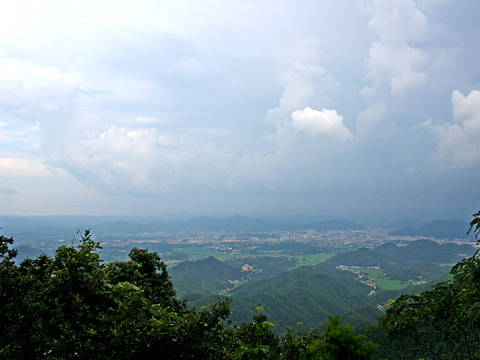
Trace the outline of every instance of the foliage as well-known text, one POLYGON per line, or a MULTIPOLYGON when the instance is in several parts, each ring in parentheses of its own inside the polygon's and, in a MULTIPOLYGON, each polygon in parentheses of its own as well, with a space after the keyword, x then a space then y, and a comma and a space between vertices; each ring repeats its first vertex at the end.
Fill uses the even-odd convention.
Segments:
MULTIPOLYGON (((427 349, 431 356, 439 359, 462 358, 476 359, 480 357, 480 264, 479 249, 474 255, 459 262, 451 269, 453 280, 437 283, 432 290, 412 295, 402 295, 396 300, 391 301, 385 315, 379 319, 379 325, 388 339, 398 339, 417 343, 427 349)), ((473 230, 478 238, 480 230, 480 211, 474 215, 469 232, 473 230)))
POLYGON ((0 238, 0 358, 19 359, 177 359, 325 359, 342 358, 343 354, 357 354, 358 359, 369 358, 375 347, 362 336, 355 334, 350 326, 340 326, 338 317, 331 318, 325 334, 316 329, 305 333, 289 331, 283 337, 273 333, 275 327, 262 312, 261 306, 251 322, 233 327, 229 325, 230 300, 218 301, 200 309, 189 309, 175 298, 175 292, 165 265, 157 254, 136 248, 130 252, 128 261, 105 264, 100 257, 100 245, 87 230, 78 242, 60 246, 52 257, 41 255, 37 258, 24 260, 19 266, 13 260, 17 252, 10 249, 14 239, 0 238))
POLYGON ((160 257, 156 252, 151 253, 145 249, 133 248, 128 255, 131 260, 124 262, 117 261, 107 265, 107 274, 108 280, 112 283, 123 282, 127 281, 138 286, 143 289, 146 298, 151 302, 165 306, 176 307, 180 307, 183 305, 175 299, 175 291, 169 277, 165 263, 161 261, 160 257))
POLYGON ((333 360, 337 359, 352 360, 363 360, 370 359, 373 354, 376 350, 378 346, 371 341, 366 341, 366 336, 359 334, 354 334, 353 327, 349 325, 344 326, 340 325, 340 317, 337 316, 333 317, 330 315, 326 330, 319 338, 315 339, 307 347, 307 352, 312 355, 311 359, 316 359, 333 360))

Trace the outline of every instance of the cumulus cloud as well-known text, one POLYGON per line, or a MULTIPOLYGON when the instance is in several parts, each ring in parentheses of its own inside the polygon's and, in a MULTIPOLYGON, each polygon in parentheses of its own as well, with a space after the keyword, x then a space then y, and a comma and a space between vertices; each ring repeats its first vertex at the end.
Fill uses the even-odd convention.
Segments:
POLYGON ((282 95, 279 101, 279 106, 268 111, 266 120, 275 126, 275 133, 269 134, 265 136, 265 140, 277 143, 279 154, 289 152, 296 140, 295 131, 292 126, 291 114, 298 109, 309 107, 317 107, 324 106, 332 102, 330 96, 339 90, 340 85, 333 75, 325 68, 318 65, 319 59, 314 59, 309 55, 306 62, 298 60, 284 67, 279 73, 279 82, 283 88, 282 95))
POLYGON ((413 0, 373 0, 364 3, 364 9, 373 15, 368 24, 380 38, 380 42, 372 43, 369 51, 367 79, 371 79, 373 87, 380 88, 386 86, 390 88, 392 94, 401 96, 411 89, 416 88, 424 84, 426 76, 421 70, 428 57, 427 53, 420 49, 411 47, 409 41, 419 41, 423 39, 428 21, 426 17, 416 6, 413 0))
POLYGON ((295 131, 301 131, 314 138, 325 140, 340 141, 351 139, 353 136, 343 123, 343 116, 338 114, 336 110, 324 109, 320 111, 307 107, 302 110, 297 110, 291 114, 292 120, 292 125, 295 131))
POLYGON ((158 128, 130 128, 113 125, 96 137, 71 145, 64 153, 57 152, 50 154, 49 161, 56 166, 64 168, 89 185, 101 189, 107 193, 157 194, 170 192, 181 189, 187 190, 199 186, 205 187, 216 186, 220 183, 225 183, 225 178, 230 166, 238 162, 227 149, 219 147, 213 142, 198 142, 192 135, 184 134, 175 136, 161 133, 158 128))
POLYGON ((466 168, 476 166, 480 164, 480 91, 476 90, 471 91, 469 95, 465 97, 460 91, 456 90, 452 92, 453 114, 453 123, 442 125, 431 125, 427 124, 432 130, 438 142, 437 152, 435 158, 447 166, 459 168, 466 168))
POLYGON ((0 59, 0 104, 8 108, 12 108, 18 112, 20 116, 30 115, 30 120, 34 120, 34 114, 30 113, 24 114, 28 107, 33 107, 37 110, 45 110, 49 111, 58 110, 77 90, 78 85, 71 75, 62 73, 59 69, 53 66, 44 66, 38 65, 31 61, 12 59, 2 56, 0 59))

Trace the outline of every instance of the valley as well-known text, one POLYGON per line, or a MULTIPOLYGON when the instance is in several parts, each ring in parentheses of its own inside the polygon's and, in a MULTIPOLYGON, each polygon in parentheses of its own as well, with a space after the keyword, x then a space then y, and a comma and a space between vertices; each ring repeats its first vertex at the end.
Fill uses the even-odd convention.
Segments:
MULTIPOLYGON (((323 326, 329 314, 338 315, 358 328, 369 326, 380 316, 386 303, 404 293, 417 293, 430 288, 435 283, 448 279, 451 265, 474 253, 473 238, 465 236, 466 230, 458 231, 459 223, 445 223, 445 235, 428 236, 429 226, 424 223, 418 224, 419 236, 410 226, 407 236, 394 227, 408 225, 405 221, 382 227, 367 226, 348 221, 336 220, 299 223, 284 223, 236 216, 229 218, 201 218, 179 221, 132 221, 105 219, 88 219, 82 224, 90 229, 102 248, 101 257, 105 262, 126 261, 131 248, 137 247, 158 253, 166 264, 179 299, 186 299, 189 307, 202 307, 213 301, 227 297, 233 299, 230 320, 234 323, 249 322, 257 306, 262 305, 267 316, 277 325, 280 332, 287 326, 295 328, 323 326)), ((3 219, 5 233, 14 237, 19 254, 18 261, 44 253, 51 254, 59 245, 73 241, 72 219, 54 219, 56 226, 49 227, 49 218, 13 219, 3 219)))

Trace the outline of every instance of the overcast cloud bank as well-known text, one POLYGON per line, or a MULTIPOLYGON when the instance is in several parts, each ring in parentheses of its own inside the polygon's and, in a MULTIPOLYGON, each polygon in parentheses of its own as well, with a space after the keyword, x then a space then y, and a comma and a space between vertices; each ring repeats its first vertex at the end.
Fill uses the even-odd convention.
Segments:
POLYGON ((111 213, 189 211, 246 212, 250 210, 318 213, 349 211, 378 211, 416 208, 471 212, 478 206, 478 183, 480 172, 480 90, 478 26, 464 17, 480 16, 480 5, 470 2, 394 0, 305 2, 294 2, 142 1, 135 5, 105 1, 70 4, 55 1, 43 6, 26 0, 6 8, 0 16, 0 213, 111 213))

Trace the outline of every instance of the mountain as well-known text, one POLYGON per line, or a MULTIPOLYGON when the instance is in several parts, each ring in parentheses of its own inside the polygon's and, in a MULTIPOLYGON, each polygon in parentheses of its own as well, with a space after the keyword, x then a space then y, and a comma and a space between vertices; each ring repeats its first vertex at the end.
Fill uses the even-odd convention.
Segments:
MULTIPOLYGON (((228 294, 232 299, 231 315, 230 319, 235 323, 251 321, 251 316, 257 312, 256 307, 260 305, 264 308, 263 312, 277 327, 278 331, 283 332, 286 326, 299 328, 298 322, 302 322, 306 328, 322 326, 329 314, 343 315, 353 309, 367 307, 374 307, 373 300, 367 296, 371 291, 371 287, 357 281, 355 274, 323 266, 312 266, 299 268, 262 280, 253 280, 239 286, 228 294)), ((202 306, 215 299, 214 297, 203 297, 196 295, 188 297, 190 306, 202 306)), ((364 319, 364 323, 371 323, 381 314, 375 308, 371 313, 372 317, 364 319)), ((355 315, 360 318, 360 314, 355 315)))
POLYGON ((391 266, 392 263, 403 264, 412 261, 419 261, 427 264, 442 263, 454 263, 459 261, 465 257, 473 254, 475 250, 471 245, 458 245, 453 243, 439 244, 430 240, 418 240, 412 242, 405 246, 397 246, 392 243, 387 243, 372 249, 362 248, 352 252, 341 253, 325 261, 325 264, 337 266, 339 265, 354 266, 378 266, 382 267, 391 266))
POLYGON ((16 255, 15 261, 16 263, 20 263, 24 260, 28 258, 30 259, 34 259, 38 257, 38 256, 42 254, 42 251, 32 247, 23 245, 18 246, 14 248, 18 251, 17 257, 16 255))
POLYGON ((424 225, 417 228, 409 226, 401 228, 392 232, 387 235, 391 236, 420 236, 424 237, 445 238, 466 238, 469 227, 468 223, 459 221, 454 221, 443 220, 439 221, 433 221, 429 222, 424 225))
POLYGON ((423 226, 428 222, 424 221, 413 219, 404 219, 384 225, 383 228, 388 229, 396 230, 404 228, 410 228, 417 229, 423 226))
POLYGON ((240 269, 235 268, 224 263, 212 256, 199 261, 185 261, 173 267, 169 267, 168 271, 171 276, 174 286, 177 291, 177 296, 180 297, 190 293, 200 293, 209 294, 218 292, 234 286, 231 281, 240 280, 245 276, 245 272, 240 269))
POLYGON ((3 226, 4 235, 14 236, 20 232, 35 234, 45 233, 49 236, 64 237, 70 238, 79 230, 91 229, 94 235, 115 234, 130 234, 189 231, 224 231, 247 232, 292 231, 299 231, 309 229, 314 229, 318 231, 343 230, 364 230, 364 226, 353 222, 342 220, 331 220, 299 224, 237 215, 225 218, 204 216, 189 219, 177 220, 148 217, 143 218, 139 217, 130 219, 123 217, 84 217, 66 216, 0 217, 0 226, 3 226))

